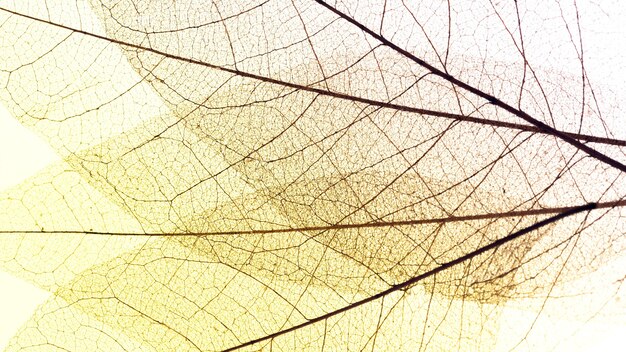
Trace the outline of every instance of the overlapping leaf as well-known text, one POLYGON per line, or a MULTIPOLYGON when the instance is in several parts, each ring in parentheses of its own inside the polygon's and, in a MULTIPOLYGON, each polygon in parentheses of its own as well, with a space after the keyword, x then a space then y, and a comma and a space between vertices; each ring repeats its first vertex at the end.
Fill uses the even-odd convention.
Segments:
POLYGON ((241 346, 255 350, 472 350, 517 347, 535 331, 533 322, 517 328, 526 334, 497 338, 509 307, 519 305, 538 315, 569 310, 567 298, 554 303, 547 297, 588 292, 590 304, 572 312, 572 319, 587 319, 620 295, 619 271, 601 269, 624 256, 624 173, 596 155, 624 163, 624 141, 610 87, 592 84, 581 56, 579 13, 551 3, 539 13, 528 4, 441 3, 323 4, 316 2, 93 1, 75 4, 2 4, 1 97, 20 122, 41 134, 64 160, 1 195, 3 268, 55 293, 11 342, 10 350, 222 350, 241 346), (594 201, 600 209, 574 215, 399 290, 394 287, 553 215, 594 201), (415 57, 557 130, 558 134, 530 123, 415 61, 415 57), (577 283, 582 276, 612 289, 587 291, 577 283), (563 139, 561 134, 594 149, 592 155, 563 139), (365 304, 358 303, 387 290, 391 292, 365 304), (549 38, 533 33, 540 28, 549 38))

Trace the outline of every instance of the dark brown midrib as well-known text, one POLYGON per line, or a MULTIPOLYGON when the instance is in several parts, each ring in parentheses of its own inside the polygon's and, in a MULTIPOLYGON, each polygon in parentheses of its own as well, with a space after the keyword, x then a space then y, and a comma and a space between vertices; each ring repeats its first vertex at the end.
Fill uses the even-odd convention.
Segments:
MULTIPOLYGON (((209 232, 152 233, 110 232, 91 230, 93 231, 75 230, 49 231, 43 230, 39 231, 27 230, 23 231, 17 230, 6 230, 0 231, 0 234, 79 234, 96 235, 119 236, 161 236, 165 237, 182 236, 208 236, 241 235, 270 234, 321 231, 348 229, 389 227, 449 223, 467 221, 475 221, 480 220, 555 214, 566 212, 583 207, 581 206, 570 206, 568 207, 559 207, 502 212, 498 213, 486 213, 473 215, 459 216, 453 216, 441 218, 421 219, 397 221, 380 221, 365 223, 344 224, 283 228, 248 230, 219 231, 209 232)), ((626 206, 626 199, 622 200, 596 203, 593 209, 602 209, 626 206)))
MULTIPOLYGON (((374 100, 326 90, 279 80, 205 62, 172 54, 100 35, 16 12, 5 8, 0 7, 2 11, 77 33, 120 45, 164 56, 168 58, 202 66, 240 76, 278 85, 331 97, 399 111, 414 113, 428 116, 439 117, 497 127, 509 128, 534 133, 548 134, 558 137, 584 151, 592 150, 596 154, 604 155, 577 141, 582 141, 601 144, 619 146, 626 146, 626 141, 617 139, 560 131, 544 124, 492 97, 482 92, 480 96, 486 99, 494 105, 501 107, 517 116, 522 115, 524 120, 531 122, 534 126, 488 119, 413 107, 374 100)), ((469 91, 477 90, 463 83, 444 73, 432 72, 444 78, 449 77, 453 83, 463 87, 467 86, 469 91)), ((623 166, 621 163, 609 158, 613 162, 623 166)), ((623 169, 617 168, 626 172, 626 165, 623 169)))

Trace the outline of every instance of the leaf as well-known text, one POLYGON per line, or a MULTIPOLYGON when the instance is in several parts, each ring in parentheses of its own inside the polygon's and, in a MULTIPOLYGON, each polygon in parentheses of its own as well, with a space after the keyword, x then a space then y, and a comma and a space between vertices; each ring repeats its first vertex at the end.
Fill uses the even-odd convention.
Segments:
POLYGON ((611 35, 619 6, 552 2, 472 2, 450 3, 279 1, 206 2, 191 0, 134 2, 123 0, 31 3, 11 2, 0 4, 0 99, 16 119, 43 138, 62 159, 0 194, 1 268, 52 293, 10 342, 7 350, 131 351, 312 350, 568 350, 587 347, 581 342, 590 336, 601 339, 605 324, 625 325, 623 291, 626 131, 621 127, 623 63, 596 38, 611 35), (608 34, 593 32, 593 22, 605 21, 608 34))

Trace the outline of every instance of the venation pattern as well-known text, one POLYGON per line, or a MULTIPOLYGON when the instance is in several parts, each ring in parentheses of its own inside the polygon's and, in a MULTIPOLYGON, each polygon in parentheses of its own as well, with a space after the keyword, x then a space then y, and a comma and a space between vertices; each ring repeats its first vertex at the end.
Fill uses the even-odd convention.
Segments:
POLYGON ((576 334, 590 318, 613 312, 612 318, 624 321, 623 271, 611 269, 624 260, 626 141, 623 101, 613 87, 600 81, 602 65, 587 46, 585 31, 606 12, 583 12, 575 2, 275 1, 50 0, 43 2, 8 1, 0 3, 0 100, 20 123, 40 135, 62 159, 0 194, 0 268, 53 293, 10 342, 7 351, 117 351, 326 350, 330 351, 551 350, 570 335, 547 334, 537 321, 544 315, 579 322, 564 333, 576 334), (516 308, 532 318, 511 318, 516 308), (516 319, 516 326, 506 333, 505 324, 516 319))

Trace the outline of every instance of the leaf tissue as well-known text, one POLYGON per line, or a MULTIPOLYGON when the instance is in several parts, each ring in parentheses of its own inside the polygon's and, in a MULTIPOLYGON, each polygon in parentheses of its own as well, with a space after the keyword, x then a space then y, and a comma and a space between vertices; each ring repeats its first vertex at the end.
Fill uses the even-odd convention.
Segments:
MULTIPOLYGON (((567 351, 617 348, 626 324, 626 122, 626 32, 620 22, 626 14, 620 2, 556 1, 405 1, 240 0, 230 1, 166 0, 1 1, 0 6, 0 102, 19 126, 43 141, 56 158, 0 191, 0 270, 50 293, 7 343, 6 351, 567 351)), ((6 150, 24 156, 27 143, 19 140, 6 150)), ((12 164, 2 161, 0 177, 8 177, 12 164)))

